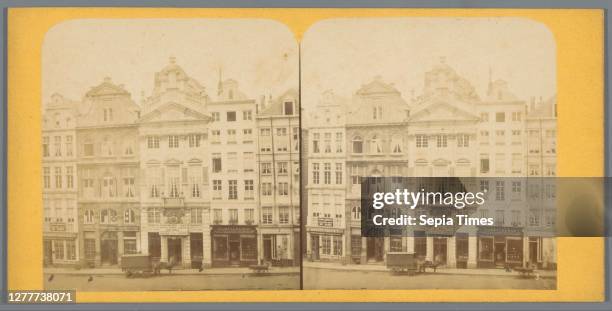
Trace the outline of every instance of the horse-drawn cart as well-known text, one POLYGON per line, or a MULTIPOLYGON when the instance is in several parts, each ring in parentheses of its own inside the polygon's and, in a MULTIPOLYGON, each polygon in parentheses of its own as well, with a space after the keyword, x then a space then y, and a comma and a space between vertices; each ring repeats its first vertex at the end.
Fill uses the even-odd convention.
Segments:
POLYGON ((414 253, 402 252, 388 252, 387 255, 387 268, 394 272, 406 272, 412 275, 416 273, 418 268, 416 259, 414 253))
POLYGON ((154 272, 153 265, 151 259, 149 255, 137 254, 129 254, 121 256, 121 269, 126 273, 126 277, 145 276, 151 276, 154 272))

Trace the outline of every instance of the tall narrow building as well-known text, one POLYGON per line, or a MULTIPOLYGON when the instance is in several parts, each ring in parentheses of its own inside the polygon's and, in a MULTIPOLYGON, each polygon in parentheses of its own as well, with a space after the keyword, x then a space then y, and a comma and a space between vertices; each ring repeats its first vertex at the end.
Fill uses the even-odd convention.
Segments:
POLYGON ((209 214, 210 202, 208 174, 209 175, 208 127, 211 118, 206 112, 206 104, 209 99, 203 87, 191 77, 171 58, 169 63, 155 75, 153 93, 143 101, 142 113, 139 123, 140 166, 144 180, 140 185, 142 253, 149 254, 153 261, 172 262, 176 267, 197 268, 211 265, 209 214))
POLYGON ((42 159, 43 213, 44 217, 43 226, 43 243, 44 265, 49 266, 77 265, 79 259, 77 203, 76 158, 75 146, 76 134, 76 113, 77 103, 55 93, 44 107, 42 137, 42 159))
POLYGON ((300 116, 299 93, 295 90, 289 90, 266 105, 257 113, 258 149, 257 158, 259 179, 259 206, 261 213, 261 221, 259 227, 259 258, 278 266, 299 265, 301 256, 300 249, 300 116))

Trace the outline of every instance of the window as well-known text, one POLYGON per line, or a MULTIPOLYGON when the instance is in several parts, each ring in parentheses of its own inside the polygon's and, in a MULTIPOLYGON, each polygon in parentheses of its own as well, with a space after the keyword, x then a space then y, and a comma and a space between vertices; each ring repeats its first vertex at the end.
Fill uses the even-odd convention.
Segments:
POLYGON ((495 219, 495 225, 498 226, 504 226, 505 222, 505 214, 504 210, 496 210, 495 219))
POLYGON ((53 244, 53 249, 54 259, 59 260, 63 260, 64 258, 64 240, 52 240, 53 244))
POLYGON ((100 220, 102 224, 106 224, 115 223, 117 222, 117 213, 115 210, 111 209, 102 209, 100 215, 100 220))
POLYGON ((373 113, 372 115, 374 120, 378 119, 382 119, 382 107, 380 106, 376 106, 374 107, 373 108, 373 113))
POLYGON ((250 110, 247 110, 243 111, 243 120, 252 120, 252 111, 250 110))
POLYGON ((212 112, 211 116, 212 118, 213 123, 215 121, 220 121, 220 113, 218 112, 212 112))
POLYGON ((265 196, 271 196, 272 194, 272 184, 268 182, 265 182, 261 184, 262 188, 262 195, 265 196))
POLYGON ((235 200, 238 198, 237 181, 238 180, 230 180, 228 181, 229 185, 228 199, 231 200, 235 200))
POLYGON ((243 129, 243 141, 251 141, 253 140, 252 133, 252 129, 243 129))
POLYGON ((72 156, 73 154, 73 147, 72 136, 66 136, 66 155, 68 156, 72 156))
POLYGON ((352 216, 353 220, 357 220, 361 219, 361 210, 359 206, 354 206, 352 209, 352 216))
POLYGON ((150 149, 155 149, 159 148, 159 137, 157 136, 147 136, 147 147, 150 149))
POLYGON ((238 224, 238 210, 236 209, 229 209, 229 224, 238 224))
POLYGON ((320 166, 319 163, 313 163, 313 184, 319 184, 319 170, 320 166))
POLYGON ((324 184, 331 184, 331 163, 324 163, 324 184))
POLYGON ((268 162, 264 162, 266 163, 261 163, 261 171, 262 175, 270 175, 272 172, 272 164, 268 162))
POLYGON ((48 167, 43 167, 43 187, 46 189, 50 188, 51 181, 50 172, 50 168, 48 167))
POLYGON ((482 122, 488 122, 489 120, 489 114, 484 112, 480 114, 480 118, 482 122))
POLYGON ((254 222, 254 209, 250 208, 244 210, 245 216, 245 223, 248 224, 253 224, 254 222))
POLYGON ((488 173, 489 171, 489 158, 487 157, 485 158, 481 158, 480 161, 480 172, 483 173, 488 173))
POLYGON ((284 103, 284 115, 293 115, 293 102, 289 101, 285 102, 284 103))
POLYGON ((212 168, 213 173, 217 173, 222 171, 222 160, 220 155, 218 154, 214 155, 213 154, 212 162, 213 170, 212 168))
POLYGON ((86 210, 84 213, 84 223, 87 224, 93 224, 95 220, 95 214, 93 210, 86 210))
POLYGON ((437 135, 436 139, 437 141, 437 147, 439 148, 443 148, 447 147, 447 136, 445 135, 437 135))
POLYGON ((363 152, 363 141, 361 137, 357 136, 354 139, 353 137, 352 146, 352 152, 358 154, 364 153, 363 152))
POLYGON ((228 130, 227 131, 227 136, 228 134, 227 141, 229 143, 236 143, 236 130, 234 129, 230 129, 228 130))
POLYGON ((42 139, 43 143, 42 148, 43 146, 43 157, 48 157, 50 156, 49 147, 49 137, 45 136, 42 139))
POLYGON ((425 135, 416 135, 416 147, 419 148, 427 148, 428 146, 428 137, 425 135))
POLYGON ((179 137, 176 135, 170 135, 168 138, 168 144, 169 148, 178 148, 179 146, 179 137))
POLYGON ((327 153, 331 153, 332 149, 331 148, 331 133, 324 133, 324 152, 327 153))
POLYGON ((512 112, 512 121, 517 122, 517 121, 521 121, 522 119, 522 113, 520 112, 512 112))
POLYGON ((503 112, 497 112, 496 115, 496 122, 505 122, 505 113, 503 112))
POLYGON ((221 141, 221 137, 220 139, 221 134, 220 130, 212 130, 211 133, 211 142, 214 143, 220 143, 221 141))
POLYGON ((271 129, 269 128, 264 128, 260 129, 260 135, 263 136, 270 136, 271 134, 271 129))
POLYGON ((242 164, 245 172, 253 172, 254 170, 255 160, 254 153, 252 152, 245 152, 243 155, 243 162, 242 164))
POLYGON ((262 223, 265 224, 272 224, 272 219, 273 217, 272 212, 272 208, 270 207, 263 207, 262 210, 262 223))
POLYGON ((288 173, 287 168, 287 162, 278 162, 278 174, 280 174, 284 175, 288 173))
POLYGON ((222 211, 221 209, 214 209, 213 212, 213 223, 216 224, 220 224, 223 222, 222 211))
POLYGON ((222 181, 220 180, 213 180, 213 197, 214 199, 218 199, 222 198, 222 181))
POLYGON ((180 188, 180 174, 179 167, 177 166, 167 167, 168 182, 169 180, 168 196, 172 198, 178 198, 181 193, 180 188))
POLYGON ((103 121, 108 122, 113 120, 113 110, 110 108, 104 108, 103 111, 103 121))
POLYGON ((124 254, 136 254, 137 252, 136 232, 132 231, 128 232, 124 232, 123 235, 124 250, 124 254))
POLYGON ((62 188, 62 171, 61 167, 56 167, 55 170, 55 188, 59 189, 62 188))
POLYGON ((254 197, 254 181, 252 180, 244 180, 245 189, 244 198, 247 199, 253 199, 254 197))
POLYGON ((336 153, 340 153, 343 152, 343 146, 342 148, 343 142, 343 133, 339 132, 337 133, 336 134, 335 141, 336 149, 336 153))
POLYGON ((124 185, 125 197, 134 197, 135 195, 135 178, 133 177, 128 177, 124 178, 124 185))
POLYGON ((55 153, 54 155, 58 157, 62 155, 61 148, 61 136, 55 136, 54 139, 54 147, 55 153))
POLYGON ((522 183, 519 181, 512 181, 512 194, 513 198, 518 199, 520 198, 522 190, 522 183))
POLYGON ((313 146, 313 153, 319 153, 320 151, 319 140, 320 142, 320 134, 318 133, 314 133, 313 136, 313 142, 312 140, 313 146))
POLYGON ((497 201, 501 201, 505 200, 505 182, 503 181, 496 181, 496 199, 497 201))
POLYGON ((136 215, 133 209, 126 209, 124 213, 124 223, 127 224, 134 224, 136 221, 136 215))
POLYGON ((287 196, 289 192, 288 182, 280 182, 278 185, 278 194, 281 196, 287 196))
POLYGON ((152 224, 156 224, 160 223, 161 219, 161 209, 159 208, 148 208, 147 211, 147 222, 152 224))
POLYGON ((201 135, 199 134, 190 134, 189 136, 188 134, 189 146, 190 148, 199 147, 200 147, 201 135))
POLYGON ((331 253, 331 236, 327 235, 323 236, 321 236, 321 251, 323 254, 330 255, 331 253))
POLYGON ((400 135, 393 135, 391 139, 392 153, 395 154, 401 154, 402 152, 402 139, 400 135))
POLYGON ((279 207, 279 223, 282 224, 288 224, 289 222, 289 208, 287 207, 279 207))
POLYGON ((336 163, 335 166, 335 180, 336 184, 342 184, 343 182, 343 167, 342 169, 343 164, 341 163, 336 163))
POLYGON ((457 138, 457 146, 460 147, 469 147, 469 135, 464 134, 462 135, 458 135, 457 138))
POLYGON ((227 120, 228 122, 232 122, 236 121, 236 112, 234 111, 228 111, 226 114, 227 120))
POLYGON ((369 143, 369 152, 375 154, 379 154, 383 152, 381 142, 377 135, 373 135, 370 140, 369 143))
POLYGON ((276 131, 276 135, 279 136, 287 136, 287 128, 277 128, 276 131))

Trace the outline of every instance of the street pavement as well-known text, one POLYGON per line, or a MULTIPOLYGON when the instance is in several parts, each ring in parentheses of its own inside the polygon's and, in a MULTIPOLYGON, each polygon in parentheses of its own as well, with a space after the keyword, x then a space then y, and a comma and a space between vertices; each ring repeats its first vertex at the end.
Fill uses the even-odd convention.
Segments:
POLYGON ((173 272, 173 274, 164 274, 157 276, 133 278, 128 278, 121 274, 92 275, 82 274, 54 274, 50 281, 50 274, 45 274, 44 284, 46 289, 73 289, 77 291, 158 291, 213 290, 272 290, 299 289, 300 284, 299 273, 287 274, 273 274, 257 275, 252 273, 244 274, 235 273, 222 275, 200 274, 178 274, 173 272))
POLYGON ((324 269, 305 266, 303 272, 303 283, 304 289, 556 289, 556 278, 551 277, 541 278, 523 278, 510 273, 506 275, 468 274, 454 274, 431 272, 413 275, 391 273, 390 271, 371 270, 367 271, 332 269, 324 269))

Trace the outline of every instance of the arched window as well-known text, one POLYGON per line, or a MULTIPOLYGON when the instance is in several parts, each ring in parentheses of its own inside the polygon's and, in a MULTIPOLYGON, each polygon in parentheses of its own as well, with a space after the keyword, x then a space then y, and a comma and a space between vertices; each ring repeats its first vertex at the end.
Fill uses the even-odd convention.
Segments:
POLYGON ((364 153, 363 152, 363 141, 361 137, 359 136, 357 136, 353 138, 352 145, 352 152, 358 154, 364 153))
POLYGON ((95 215, 93 210, 86 210, 84 214, 84 223, 87 224, 92 224, 94 223, 95 215))
POLYGON ((124 213, 124 223, 127 224, 134 224, 136 220, 136 216, 135 212, 131 209, 127 209, 124 213))
POLYGON ((369 152, 375 154, 379 154, 383 152, 382 147, 381 141, 379 137, 377 135, 373 135, 369 141, 369 152))

